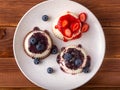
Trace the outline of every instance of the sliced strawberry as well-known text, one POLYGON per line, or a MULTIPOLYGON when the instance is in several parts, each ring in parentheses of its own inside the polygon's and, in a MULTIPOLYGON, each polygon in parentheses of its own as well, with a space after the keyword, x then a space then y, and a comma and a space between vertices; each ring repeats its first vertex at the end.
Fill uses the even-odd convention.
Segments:
POLYGON ((80 23, 72 23, 70 27, 70 29, 74 32, 79 30, 80 28, 80 23))
POLYGON ((64 33, 66 37, 71 37, 72 35, 72 33, 70 29, 68 28, 64 30, 64 33))
POLYGON ((86 23, 84 23, 81 30, 83 33, 88 31, 89 27, 90 26, 86 23))
POLYGON ((81 13, 79 16, 79 18, 81 22, 85 22, 87 18, 87 17, 86 13, 81 13))
POLYGON ((62 26, 63 28, 67 26, 68 25, 68 21, 67 20, 63 20, 62 22, 62 26))

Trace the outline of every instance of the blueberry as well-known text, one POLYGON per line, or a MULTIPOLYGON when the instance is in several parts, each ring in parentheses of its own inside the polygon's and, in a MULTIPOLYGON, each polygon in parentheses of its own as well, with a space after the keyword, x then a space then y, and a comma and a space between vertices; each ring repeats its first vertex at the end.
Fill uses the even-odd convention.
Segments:
POLYGON ((53 68, 49 67, 48 66, 47 71, 49 74, 53 73, 54 69, 53 71, 53 68))
POLYGON ((58 49, 54 44, 51 50, 51 54, 57 54, 58 53, 58 49))
POLYGON ((83 70, 84 73, 89 73, 89 67, 84 67, 83 70))
POLYGON ((42 18, 43 21, 46 21, 50 18, 46 15, 43 15, 42 18))
POLYGON ((51 54, 57 54, 58 53, 58 49, 54 48, 53 50, 52 48, 51 54))
POLYGON ((37 42, 37 40, 33 37, 31 37, 30 40, 30 44, 35 45, 37 42))
POLYGON ((39 51, 41 51, 45 49, 45 48, 44 44, 39 43, 36 45, 36 49, 39 51))
POLYGON ((34 64, 36 64, 36 65, 40 63, 40 59, 39 58, 35 58, 34 60, 34 64))
POLYGON ((80 59, 76 59, 74 63, 76 65, 74 66, 78 66, 82 65, 82 60, 80 59))
POLYGON ((72 59, 72 55, 69 53, 65 53, 63 56, 63 57, 65 60, 69 60, 72 59))

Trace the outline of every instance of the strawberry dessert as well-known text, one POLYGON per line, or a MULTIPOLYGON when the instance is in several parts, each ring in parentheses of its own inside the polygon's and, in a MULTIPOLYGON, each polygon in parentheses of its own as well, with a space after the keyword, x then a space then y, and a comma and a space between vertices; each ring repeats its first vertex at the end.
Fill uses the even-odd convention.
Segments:
POLYGON ((53 32, 55 35, 57 37, 62 40, 66 42, 67 41, 80 38, 83 32, 87 32, 89 27, 90 26, 86 23, 85 22, 87 18, 87 15, 84 13, 80 13, 77 17, 77 15, 71 12, 65 12, 67 13, 63 14, 56 18, 53 24, 53 32))

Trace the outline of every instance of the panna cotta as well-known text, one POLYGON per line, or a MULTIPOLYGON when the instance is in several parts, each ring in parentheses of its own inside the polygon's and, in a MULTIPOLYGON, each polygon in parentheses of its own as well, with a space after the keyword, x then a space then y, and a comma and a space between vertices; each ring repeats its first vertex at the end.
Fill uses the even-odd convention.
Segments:
POLYGON ((36 27, 26 35, 24 39, 23 46, 25 51, 27 55, 33 58, 37 58, 42 59, 46 57, 50 54, 52 46, 52 41, 47 31, 40 30, 38 27, 36 27))
POLYGON ((85 51, 82 47, 81 45, 76 45, 78 46, 74 45, 72 46, 64 47, 62 48, 60 53, 57 57, 57 62, 59 65, 62 71, 66 72, 66 73, 74 75, 82 72, 88 73, 89 72, 90 62, 90 58, 91 60, 90 56, 87 55, 85 51))
POLYGON ((86 13, 81 13, 78 15, 77 15, 73 13, 68 11, 68 12, 62 14, 57 17, 53 23, 52 29, 55 36, 60 39, 66 42, 67 41, 68 41, 80 38, 82 34, 83 33, 88 31, 89 27, 89 26, 86 22, 87 17, 86 13))

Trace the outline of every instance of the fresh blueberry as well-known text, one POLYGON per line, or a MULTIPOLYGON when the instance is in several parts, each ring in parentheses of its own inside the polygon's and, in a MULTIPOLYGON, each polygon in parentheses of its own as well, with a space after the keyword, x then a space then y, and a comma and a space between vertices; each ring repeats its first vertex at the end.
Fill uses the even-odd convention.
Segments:
POLYGON ((36 64, 36 65, 40 63, 40 59, 39 58, 35 58, 34 60, 34 64, 36 64))
POLYGON ((51 50, 51 54, 57 54, 58 53, 58 49, 54 44, 51 50))
POLYGON ((31 37, 30 40, 30 44, 35 45, 37 42, 37 40, 33 37, 31 37))
POLYGON ((76 59, 74 63, 75 63, 75 66, 78 66, 82 65, 82 60, 80 59, 76 59))
POLYGON ((51 54, 57 54, 58 52, 58 51, 55 47, 53 50, 52 48, 51 54))
POLYGON ((48 66, 47 71, 49 74, 53 73, 54 69, 53 71, 53 68, 49 67, 48 66))
POLYGON ((43 49, 45 48, 44 44, 39 43, 36 45, 36 49, 39 51, 45 50, 43 49))
POLYGON ((69 53, 65 53, 63 56, 63 57, 65 60, 69 60, 72 59, 72 55, 69 53))
POLYGON ((84 67, 83 70, 84 73, 89 73, 89 67, 84 67))
POLYGON ((50 18, 46 15, 43 15, 42 18, 43 21, 46 21, 50 18))

